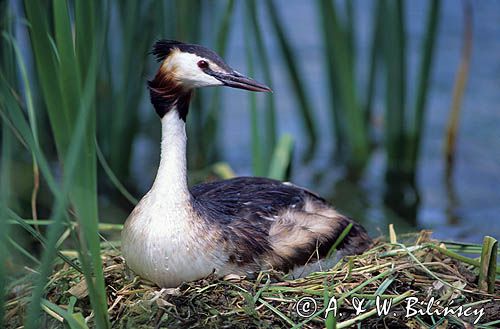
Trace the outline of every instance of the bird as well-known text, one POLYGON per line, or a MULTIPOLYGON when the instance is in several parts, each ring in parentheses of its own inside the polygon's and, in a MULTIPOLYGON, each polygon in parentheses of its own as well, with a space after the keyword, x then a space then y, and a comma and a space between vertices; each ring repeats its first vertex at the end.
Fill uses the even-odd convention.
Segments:
POLYGON ((203 183, 189 188, 187 181, 186 147, 187 139, 185 126, 191 98, 195 89, 212 86, 224 86, 256 92, 271 92, 269 87, 234 70, 215 52, 200 45, 170 40, 160 40, 155 43, 151 52, 160 64, 157 73, 148 83, 151 103, 160 119, 162 129, 159 167, 152 186, 129 215, 122 231, 122 253, 128 268, 140 276, 164 288, 176 287, 185 282, 191 282, 211 276, 222 277, 233 274, 250 277, 262 270, 278 270, 286 273, 322 260, 343 233, 345 237, 336 246, 338 255, 352 255, 362 253, 371 245, 371 240, 363 227, 352 219, 341 214, 319 195, 291 183, 260 177, 240 177, 203 183))

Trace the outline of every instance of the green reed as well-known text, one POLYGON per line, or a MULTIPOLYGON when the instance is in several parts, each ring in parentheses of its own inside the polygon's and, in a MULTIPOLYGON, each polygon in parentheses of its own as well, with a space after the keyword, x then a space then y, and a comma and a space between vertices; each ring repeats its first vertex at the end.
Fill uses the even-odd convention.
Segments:
POLYGON ((337 158, 351 177, 358 178, 362 175, 369 160, 371 151, 378 141, 374 139, 372 123, 374 95, 378 89, 385 94, 383 142, 380 146, 385 152, 387 161, 385 171, 387 189, 386 200, 391 205, 400 203, 402 196, 415 190, 415 177, 418 165, 422 132, 424 128, 426 106, 433 64, 434 51, 440 14, 440 0, 428 0, 428 9, 424 37, 420 47, 420 61, 415 81, 411 84, 408 64, 405 8, 406 2, 402 0, 383 0, 375 2, 371 17, 371 45, 366 72, 360 72, 368 80, 364 85, 358 82, 360 60, 354 46, 358 43, 355 27, 355 15, 358 3, 353 1, 335 2, 326 0, 316 2, 325 51, 325 71, 328 77, 332 126, 335 130, 337 158), (408 91, 408 85, 417 85, 415 93, 408 91))
POLYGON ((356 66, 354 50, 355 36, 353 31, 352 16, 352 3, 348 2, 348 19, 342 24, 338 17, 338 8, 332 1, 324 0, 319 2, 318 9, 322 20, 322 29, 325 48, 326 67, 328 68, 328 77, 330 85, 331 105, 337 137, 337 144, 342 152, 345 152, 345 160, 350 170, 356 173, 362 171, 367 162, 370 143, 368 136, 368 123, 366 119, 356 85, 356 66))
POLYGON ((54 197, 51 217, 55 222, 47 230, 45 247, 42 253, 36 281, 26 319, 26 328, 39 328, 40 322, 41 304, 47 279, 52 271, 52 262, 57 253, 56 244, 62 235, 63 222, 70 220, 66 209, 71 202, 75 217, 79 224, 78 238, 75 242, 79 247, 79 257, 88 285, 91 302, 94 308, 95 322, 97 327, 104 328, 108 326, 106 301, 97 226, 98 221, 97 206, 97 179, 95 149, 95 98, 98 58, 102 46, 103 34, 97 32, 102 30, 103 20, 98 14, 106 7, 95 6, 90 2, 79 2, 72 7, 63 1, 55 1, 50 4, 26 1, 24 8, 29 26, 28 30, 33 52, 40 95, 44 106, 40 106, 34 111, 31 90, 32 79, 27 79, 24 60, 11 33, 3 33, 3 48, 8 46, 17 51, 16 63, 24 82, 24 96, 22 101, 12 88, 16 88, 15 81, 2 76, 2 116, 9 127, 27 147, 33 155, 34 168, 40 165, 42 176, 49 186, 54 197), (60 164, 64 169, 61 184, 56 183, 43 151, 38 142, 36 117, 48 116, 60 164), (23 106, 27 107, 29 120, 24 120, 23 106), (90 41, 94 43, 94 47, 87 47, 90 41))
MULTIPOLYGON (((105 42, 104 57, 98 79, 99 87, 97 97, 97 121, 99 134, 98 139, 113 171, 121 180, 125 180, 129 177, 133 142, 140 129, 138 109, 145 91, 144 79, 148 65, 151 59, 147 55, 155 38, 155 24, 151 14, 157 11, 157 4, 152 1, 118 1, 109 3, 110 10, 116 14, 115 20, 108 19, 108 25, 102 33, 108 33, 109 39, 105 42), (145 22, 139 29, 136 22, 145 22), (147 24, 149 20, 152 24, 147 24)), ((93 40, 88 40, 92 44, 93 40)))
MULTIPOLYGON (((4 320, 5 312, 3 307, 7 293, 7 279, 8 273, 6 267, 2 265, 6 263, 9 257, 8 247, 6 241, 9 234, 10 228, 5 219, 7 217, 5 205, 12 203, 12 195, 11 182, 13 162, 13 149, 14 145, 13 141, 14 137, 8 126, 7 122, 2 119, 0 124, 1 130, 0 173, 0 209, 0 266, 0 296, 0 327, 4 327, 4 320)), ((1 71, 2 78, 12 82, 16 81, 14 66, 14 50, 3 42, 0 42, 0 67, 7 69, 1 71)), ((13 24, 12 14, 6 0, 0 1, 0 30, 4 31, 8 34, 12 34, 13 24)), ((0 95, 0 108, 5 106, 4 97, 0 95)))
POLYGON ((270 0, 266 0, 263 6, 269 15, 269 20, 274 32, 277 44, 278 44, 282 54, 282 59, 286 66, 288 76, 290 80, 290 86, 293 91, 293 95, 297 100, 300 118, 304 125, 304 131, 309 140, 305 142, 309 150, 306 156, 308 158, 313 155, 316 145, 317 147, 318 134, 314 117, 314 113, 308 91, 301 77, 303 76, 300 66, 296 59, 295 52, 292 46, 290 38, 285 31, 283 25, 282 21, 277 11, 275 4, 270 0))
POLYGON ((383 10, 386 14, 386 19, 381 22, 383 31, 387 31, 387 38, 383 38, 383 66, 386 71, 385 78, 386 109, 385 146, 387 155, 386 182, 387 187, 385 199, 388 204, 398 204, 403 196, 409 194, 415 197, 406 216, 415 216, 414 206, 418 203, 418 195, 415 180, 419 156, 422 133, 431 71, 441 3, 440 0, 433 0, 428 3, 428 10, 425 35, 421 44, 420 57, 420 63, 415 84, 417 88, 415 95, 410 94, 407 89, 409 82, 406 48, 406 36, 405 1, 382 1, 383 10), (413 101, 413 106, 409 105, 413 101))

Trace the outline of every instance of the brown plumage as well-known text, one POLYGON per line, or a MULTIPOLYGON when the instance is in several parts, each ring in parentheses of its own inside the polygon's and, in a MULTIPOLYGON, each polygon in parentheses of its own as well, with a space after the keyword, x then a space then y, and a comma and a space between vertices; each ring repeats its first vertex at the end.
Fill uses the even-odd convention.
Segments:
POLYGON ((325 200, 309 191, 291 184, 265 178, 253 177, 239 177, 233 179, 203 184, 191 188, 194 210, 210 229, 220 231, 220 241, 214 241, 217 246, 224 248, 229 256, 229 261, 242 269, 242 272, 248 272, 252 269, 273 268, 278 270, 289 271, 295 267, 314 262, 326 256, 332 246, 349 224, 353 224, 348 234, 339 244, 337 248, 343 256, 361 253, 370 245, 371 241, 363 227, 334 210, 325 200))

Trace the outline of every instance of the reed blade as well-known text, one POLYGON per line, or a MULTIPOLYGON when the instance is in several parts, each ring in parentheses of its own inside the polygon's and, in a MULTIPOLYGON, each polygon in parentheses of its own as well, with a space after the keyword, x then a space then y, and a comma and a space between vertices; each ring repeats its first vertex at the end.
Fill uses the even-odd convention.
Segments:
MULTIPOLYGON (((249 93, 248 95, 251 132, 252 166, 252 172, 254 176, 264 176, 265 172, 265 165, 261 147, 263 143, 260 136, 259 128, 260 126, 259 113, 257 109, 257 98, 255 93, 249 93)), ((248 17, 247 17, 245 34, 246 38, 245 42, 246 46, 246 60, 248 75, 254 76, 254 57, 252 44, 249 38, 249 26, 248 17)))
POLYGON ((483 245, 480 258, 480 262, 478 282, 478 286, 480 290, 487 292, 494 295, 495 290, 495 286, 497 271, 497 264, 498 242, 495 238, 489 236, 485 236, 483 240, 483 245))
MULTIPOLYGON (((0 264, 6 264, 10 257, 10 251, 6 243, 10 230, 10 225, 3 219, 7 218, 6 211, 7 205, 12 204, 14 200, 11 189, 12 184, 11 177, 13 177, 13 143, 14 137, 5 120, 0 120, 1 135, 0 162, 0 199, 0 264)), ((13 49, 4 42, 0 42, 0 72, 4 72, 11 83, 15 83, 14 63, 14 54, 13 49)), ((6 266, 0 266, 0 327, 5 326, 4 320, 5 318, 5 299, 7 295, 7 270, 6 266)), ((7 1, 0 1, 0 31, 7 31, 10 35, 13 26, 12 24, 10 8, 7 1)), ((0 111, 3 112, 6 105, 4 98, 4 90, 0 87, 0 111)))
POLYGON ((292 136, 288 134, 282 135, 275 148, 271 160, 267 177, 283 181, 288 179, 290 175, 291 165, 291 161, 293 153, 293 149, 294 145, 292 136))
MULTIPOLYGON (((201 114, 206 111, 207 115, 200 115, 198 126, 191 131, 198 136, 199 146, 197 152, 201 151, 205 154, 203 162, 212 162, 217 159, 219 152, 218 138, 217 134, 219 130, 222 110, 222 104, 221 91, 217 89, 213 91, 208 109, 201 109, 201 114)), ((234 14, 235 3, 234 0, 228 0, 222 10, 222 14, 216 34, 215 42, 214 42, 216 50, 223 58, 227 51, 228 41, 231 34, 232 21, 234 14)), ((203 104, 202 99, 198 99, 198 104, 203 104)))
POLYGON ((387 176, 404 172, 404 153, 406 142, 405 126, 406 100, 406 38, 404 14, 404 0, 384 0, 386 17, 384 28, 387 34, 384 43, 384 49, 386 73, 386 90, 385 139, 387 159, 387 176))
POLYGON ((372 17, 372 29, 373 33, 370 42, 371 42, 370 46, 369 67, 368 79, 365 102, 365 112, 366 122, 370 123, 372 121, 373 103, 375 91, 377 71, 380 69, 382 52, 380 48, 380 45, 382 41, 382 29, 384 14, 384 7, 382 1, 377 1, 375 11, 372 17))
POLYGON ((332 102, 332 109, 335 119, 339 121, 342 126, 341 128, 337 122, 336 127, 342 135, 342 139, 348 146, 345 152, 347 155, 347 165, 354 176, 358 176, 363 170, 368 160, 369 152, 369 137, 367 132, 368 126, 364 110, 359 101, 355 73, 356 71, 354 53, 353 28, 351 25, 343 26, 338 17, 336 6, 330 0, 322 0, 319 7, 323 25, 323 34, 326 47, 327 64, 329 68, 330 75, 329 79, 333 97, 338 99, 332 102))
POLYGON ((286 34, 281 19, 278 14, 275 4, 272 1, 268 0, 265 3, 270 18, 270 22, 274 31, 284 59, 289 76, 292 89, 298 103, 298 108, 300 112, 301 118, 304 124, 304 131, 309 140, 307 149, 309 150, 305 157, 309 157, 314 153, 317 143, 317 138, 318 134, 314 118, 315 114, 311 105, 311 100, 306 87, 303 83, 302 74, 296 61, 290 39, 286 34))
POLYGON ((473 30, 473 20, 472 5, 468 0, 463 2, 464 21, 465 25, 463 33, 463 43, 461 53, 460 65, 456 75, 453 90, 452 101, 451 108, 447 124, 446 134, 444 148, 444 152, 446 164, 446 168, 445 170, 447 179, 450 180, 453 174, 456 143, 456 138, 458 133, 461 107, 469 74, 469 70, 472 52, 473 30))
POLYGON ((408 142, 409 146, 408 155, 409 162, 408 167, 410 172, 415 172, 417 169, 417 161, 418 161, 423 128, 424 126, 425 115, 430 83, 430 75, 433 66, 434 52, 436 41, 441 5, 441 0, 432 0, 429 5, 429 10, 427 18, 426 27, 425 38, 422 45, 422 50, 421 59, 417 81, 417 89, 414 108, 413 107, 412 119, 409 125, 408 142))
MULTIPOLYGON (((246 2, 248 10, 247 11, 252 29, 252 33, 255 39, 255 43, 259 64, 261 65, 265 83, 272 89, 273 87, 271 67, 266 49, 266 47, 261 29, 261 24, 257 12, 258 9, 257 2, 251 1, 246 2)), ((277 135, 276 118, 276 108, 275 97, 272 95, 265 95, 266 104, 263 115, 264 119, 263 127, 264 133, 264 149, 265 147, 264 155, 266 163, 270 163, 276 144, 277 135)))

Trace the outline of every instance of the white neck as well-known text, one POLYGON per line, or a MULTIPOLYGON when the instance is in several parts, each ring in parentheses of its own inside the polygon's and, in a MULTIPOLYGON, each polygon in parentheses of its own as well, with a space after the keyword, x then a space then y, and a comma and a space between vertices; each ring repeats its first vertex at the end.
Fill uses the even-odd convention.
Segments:
POLYGON ((156 178, 151 189, 151 193, 158 199, 155 201, 177 206, 186 205, 190 197, 190 193, 188 189, 187 180, 186 148, 187 140, 185 128, 185 122, 180 118, 176 109, 172 109, 165 114, 161 120, 162 127, 161 150, 160 162, 156 178))

